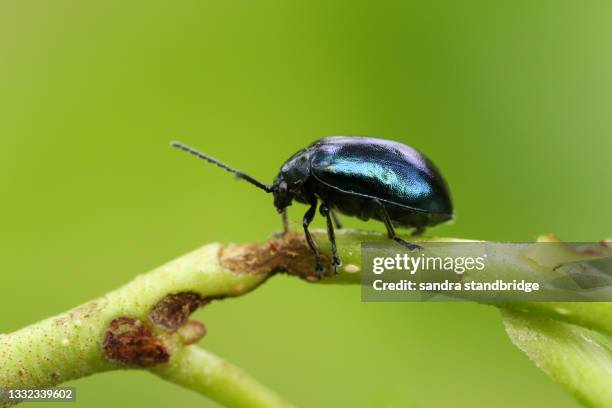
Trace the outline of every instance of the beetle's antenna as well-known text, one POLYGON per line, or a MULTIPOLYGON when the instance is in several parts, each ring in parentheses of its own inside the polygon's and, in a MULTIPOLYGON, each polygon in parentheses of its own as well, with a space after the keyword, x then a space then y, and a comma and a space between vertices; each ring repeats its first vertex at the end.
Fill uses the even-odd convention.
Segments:
POLYGON ((173 147, 180 149, 197 157, 201 159, 205 160, 222 168, 236 175, 236 177, 244 180, 267 192, 268 193, 272 192, 272 187, 269 185, 260 182, 252 177, 229 166, 189 146, 177 141, 173 141, 169 144, 173 147))

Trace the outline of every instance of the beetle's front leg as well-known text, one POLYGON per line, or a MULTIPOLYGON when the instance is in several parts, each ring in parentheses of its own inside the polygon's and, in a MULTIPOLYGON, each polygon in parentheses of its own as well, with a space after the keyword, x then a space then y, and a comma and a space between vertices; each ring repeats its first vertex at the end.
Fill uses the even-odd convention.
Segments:
POLYGON ((319 250, 311 234, 308 229, 309 225, 312 221, 316 212, 317 203, 316 199, 311 203, 311 207, 308 209, 303 218, 303 226, 305 235, 307 242, 315 257, 315 271, 319 278, 323 275, 323 270, 321 262, 321 258, 319 250))
POLYGON ((328 236, 331 243, 332 257, 332 267, 336 275, 338 272, 338 266, 342 263, 337 253, 337 247, 335 237, 334 227, 332 222, 332 218, 329 207, 324 203, 322 203, 319 208, 321 215, 326 218, 328 236))
POLYGON ((289 222, 286 208, 282 209, 280 212, 283 228, 282 232, 277 232, 273 234, 273 236, 279 238, 284 236, 290 231, 289 226, 289 222))

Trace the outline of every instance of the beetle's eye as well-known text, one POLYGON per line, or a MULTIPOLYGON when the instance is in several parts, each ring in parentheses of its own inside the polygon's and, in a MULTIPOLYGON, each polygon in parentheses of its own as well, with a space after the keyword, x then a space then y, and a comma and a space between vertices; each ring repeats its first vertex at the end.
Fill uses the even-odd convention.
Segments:
POLYGON ((287 190, 287 186, 286 182, 281 182, 279 186, 279 193, 283 195, 286 194, 287 190))

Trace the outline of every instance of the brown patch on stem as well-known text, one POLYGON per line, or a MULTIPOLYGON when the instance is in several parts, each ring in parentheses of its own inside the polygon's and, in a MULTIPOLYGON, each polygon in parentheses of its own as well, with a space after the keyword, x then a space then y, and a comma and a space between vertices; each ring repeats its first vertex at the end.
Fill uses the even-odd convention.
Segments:
POLYGON ((180 326, 186 322, 190 315, 202 305, 209 302, 209 300, 203 300, 199 294, 191 292, 184 292, 180 293, 167 295, 152 308, 149 314, 150 320, 157 325, 162 327, 171 332, 176 331, 180 326))
MULTIPOLYGON (((274 238, 265 243, 255 244, 232 245, 221 249, 219 255, 220 262, 225 268, 238 273, 269 273, 283 271, 289 274, 298 276, 308 280, 317 280, 318 278, 315 272, 314 256, 302 234, 294 233, 288 233, 280 237, 274 238)), ((330 260, 327 255, 321 254, 322 263, 325 269, 323 276, 330 273, 329 266, 330 260)))
POLYGON ((108 327, 103 340, 103 350, 107 359, 111 361, 131 366, 144 367, 149 367, 168 362, 170 356, 161 340, 152 335, 151 331, 147 328, 143 322, 137 319, 126 317, 120 317, 112 320, 108 327))

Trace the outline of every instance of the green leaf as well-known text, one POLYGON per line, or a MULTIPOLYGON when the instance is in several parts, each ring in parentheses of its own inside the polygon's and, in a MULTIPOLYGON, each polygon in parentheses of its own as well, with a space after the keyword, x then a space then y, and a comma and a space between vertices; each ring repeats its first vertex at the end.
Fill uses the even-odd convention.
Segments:
POLYGON ((515 345, 527 354, 535 364, 572 393, 576 399, 586 406, 593 407, 612 407, 612 338, 603 334, 581 327, 548 318, 514 310, 502 310, 502 314, 507 333, 515 345))

